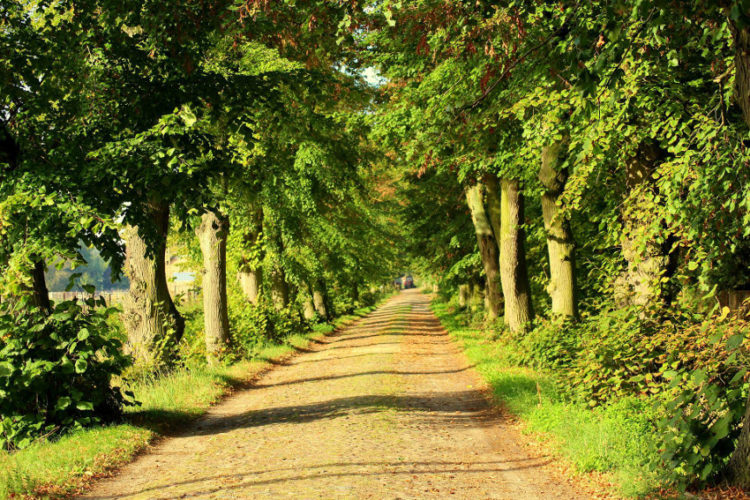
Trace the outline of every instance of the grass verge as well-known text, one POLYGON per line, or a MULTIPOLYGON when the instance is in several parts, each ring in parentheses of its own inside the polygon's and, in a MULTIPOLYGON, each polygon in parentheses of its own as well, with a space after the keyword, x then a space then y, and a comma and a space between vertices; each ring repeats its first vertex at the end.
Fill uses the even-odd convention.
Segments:
POLYGON ((651 410, 648 404, 634 399, 624 399, 611 406, 592 408, 564 401, 559 395, 550 376, 527 368, 514 366, 506 361, 509 357, 504 350, 510 348, 493 338, 493 332, 471 327, 467 317, 446 303, 432 302, 432 309, 451 336, 461 344, 468 358, 491 388, 495 397, 525 424, 525 431, 571 463, 578 472, 602 472, 617 494, 626 497, 640 497, 651 493, 659 488, 660 482, 657 471, 658 451, 653 440, 654 429, 649 416, 651 410))
POLYGON ((378 306, 370 306, 338 318, 331 323, 319 324, 311 332, 289 336, 283 344, 274 344, 264 347, 255 359, 242 361, 233 365, 211 367, 201 365, 180 369, 150 381, 138 383, 131 388, 141 406, 127 410, 124 423, 79 430, 53 441, 39 441, 28 448, 11 453, 0 452, 0 498, 31 496, 49 497, 66 496, 82 490, 95 478, 100 477, 129 462, 157 438, 168 434, 200 416, 234 389, 245 385, 276 362, 307 346, 311 340, 331 333, 336 329, 347 325, 374 310, 378 306))

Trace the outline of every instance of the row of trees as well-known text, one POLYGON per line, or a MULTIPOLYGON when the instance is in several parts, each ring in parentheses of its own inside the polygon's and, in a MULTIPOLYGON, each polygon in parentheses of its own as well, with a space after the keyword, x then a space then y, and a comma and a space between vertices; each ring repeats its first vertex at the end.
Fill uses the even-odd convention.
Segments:
MULTIPOLYGON (((423 272, 440 278, 443 289, 457 292, 460 304, 484 301, 488 319, 500 317, 513 338, 536 327, 535 312, 546 322, 557 318, 558 345, 549 345, 556 351, 581 339, 564 339, 565 325, 626 310, 634 315, 598 337, 607 341, 622 338, 618 331, 634 321, 656 330, 689 329, 700 313, 709 311, 716 295, 750 288, 750 166, 747 146, 750 111, 747 50, 750 14, 745 2, 679 2, 648 0, 479 2, 397 1, 380 2, 364 43, 367 58, 387 80, 376 130, 379 142, 388 146, 402 170, 403 215, 415 237, 414 250, 423 272)), ((750 487, 750 415, 733 420, 731 433, 712 427, 729 410, 717 408, 702 412, 707 433, 698 447, 726 457, 727 434, 736 450, 725 472, 734 483, 750 487)), ((652 358, 640 359, 624 372, 660 377, 652 358)), ((705 458, 686 459, 684 455, 672 465, 683 469, 705 465, 705 458)), ((688 416, 701 403, 676 409, 688 416)), ((681 356, 665 348, 663 360, 681 356)), ((714 381, 736 371, 721 369, 714 381)), ((710 465, 694 476, 708 477, 710 465)), ((598 366, 603 373, 618 362, 598 366)), ((633 395, 643 390, 634 382, 633 395)), ((641 336, 626 341, 636 345, 641 336)))
POLYGON ((110 264, 113 277, 127 275, 130 290, 120 315, 127 334, 125 350, 143 370, 152 371, 171 364, 186 324, 168 288, 165 259, 168 237, 182 240, 200 256, 206 354, 210 363, 222 358, 238 341, 230 323, 230 298, 237 295, 234 317, 254 317, 250 311, 274 310, 279 318, 330 319, 334 303, 344 313, 374 286, 389 281, 393 231, 372 169, 366 117, 373 91, 357 72, 337 64, 351 34, 337 26, 350 9, 342 5, 319 2, 288 3, 273 9, 267 2, 195 1, 43 0, 39 2, 0 2, 0 293, 6 327, 0 342, 0 388, 12 405, 3 409, 1 434, 8 443, 33 431, 42 434, 69 420, 69 411, 108 413, 121 394, 109 394, 109 373, 121 370, 125 363, 108 340, 110 324, 97 312, 74 303, 50 303, 44 270, 86 260, 82 249, 93 248, 110 264), (55 377, 68 377, 71 372, 80 373, 72 402, 55 377), (23 391, 34 385, 36 407, 29 408, 23 391), (339 31, 341 46, 331 43, 327 35, 339 31), (14 322, 29 334, 14 331, 14 322))

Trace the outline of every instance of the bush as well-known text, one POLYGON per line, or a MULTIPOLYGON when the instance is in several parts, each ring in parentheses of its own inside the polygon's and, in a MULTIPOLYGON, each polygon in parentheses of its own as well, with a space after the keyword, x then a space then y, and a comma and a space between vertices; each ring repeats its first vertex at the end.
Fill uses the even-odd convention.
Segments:
POLYGON ((590 407, 611 405, 635 398, 652 407, 651 418, 659 431, 657 439, 669 480, 681 486, 702 483, 717 473, 727 462, 739 433, 748 393, 747 371, 750 355, 743 343, 750 330, 750 324, 745 320, 728 316, 696 315, 689 308, 664 311, 658 316, 641 316, 642 311, 628 307, 608 310, 575 323, 544 320, 532 331, 525 335, 512 336, 506 333, 502 340, 509 348, 513 362, 542 369, 550 373, 567 400, 582 402, 590 407))
POLYGON ((120 340, 109 335, 108 317, 116 310, 103 307, 105 303, 90 299, 82 303, 71 301, 57 303, 49 316, 38 309, 14 310, 11 304, 0 304, 0 446, 9 449, 27 447, 36 437, 58 435, 69 430, 113 419, 119 416, 126 401, 120 389, 111 385, 112 377, 120 374, 131 362, 130 358, 122 354, 120 340))
POLYGON ((237 297, 230 301, 229 312, 233 344, 241 356, 250 358, 254 357, 263 346, 269 343, 279 343, 289 336, 296 333, 304 333, 310 329, 310 325, 306 322, 295 308, 291 306, 278 311, 263 297, 257 305, 253 305, 243 298, 237 297))

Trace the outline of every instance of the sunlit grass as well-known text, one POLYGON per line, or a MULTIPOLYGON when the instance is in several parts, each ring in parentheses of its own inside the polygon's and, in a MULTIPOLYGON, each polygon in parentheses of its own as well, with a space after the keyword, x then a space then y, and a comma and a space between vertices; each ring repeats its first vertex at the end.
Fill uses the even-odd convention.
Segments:
POLYGON ((531 436, 544 442, 557 454, 563 457, 580 472, 596 471, 606 474, 621 495, 628 497, 637 497, 650 493, 660 485, 657 470, 658 451, 652 437, 656 431, 649 418, 650 407, 645 403, 626 398, 611 406, 593 409, 564 401, 559 395, 550 377, 527 368, 514 366, 506 361, 510 357, 504 351, 507 347, 493 339, 493 333, 470 327, 445 303, 433 303, 432 308, 445 328, 463 346, 468 358, 491 388, 496 398, 512 413, 520 418, 531 436))
POLYGON ((242 385, 270 366, 272 361, 291 354, 298 348, 303 348, 314 338, 331 333, 336 329, 364 316, 376 308, 373 306, 357 310, 352 314, 336 318, 333 322, 316 325, 310 333, 290 335, 283 344, 270 344, 263 347, 254 359, 242 361, 230 366, 213 366, 198 365, 182 368, 160 376, 134 384, 131 388, 141 406, 127 408, 124 423, 86 429, 71 433, 54 441, 41 441, 28 448, 12 453, 0 452, 0 498, 7 498, 13 495, 34 494, 42 496, 68 495, 80 490, 92 479, 128 462, 156 438, 175 430, 201 415, 234 388, 242 385))

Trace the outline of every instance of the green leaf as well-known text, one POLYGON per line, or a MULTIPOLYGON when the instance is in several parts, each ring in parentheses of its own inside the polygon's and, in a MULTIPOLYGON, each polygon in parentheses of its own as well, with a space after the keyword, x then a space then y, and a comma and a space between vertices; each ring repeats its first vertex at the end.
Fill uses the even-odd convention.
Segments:
POLYGON ((88 363, 84 360, 82 359, 78 359, 75 364, 75 369, 76 373, 84 373, 88 367, 88 363))
POLYGON ((72 402, 71 398, 66 396, 59 398, 56 403, 55 408, 56 411, 60 411, 64 410, 69 407, 72 402))
POLYGON ((94 409, 94 406, 92 402, 88 402, 80 401, 76 404, 76 408, 79 410, 87 411, 86 410, 90 411, 94 409))
POLYGON ((8 377, 13 373, 14 369, 13 365, 9 362, 0 362, 0 377, 8 377))
POLYGON ((732 350, 737 349, 743 342, 745 338, 743 334, 736 334, 728 338, 726 345, 727 345, 727 349, 732 350))
POLYGON ((81 341, 85 340, 90 337, 90 333, 88 329, 84 327, 79 332, 77 336, 78 340, 81 341))

